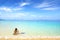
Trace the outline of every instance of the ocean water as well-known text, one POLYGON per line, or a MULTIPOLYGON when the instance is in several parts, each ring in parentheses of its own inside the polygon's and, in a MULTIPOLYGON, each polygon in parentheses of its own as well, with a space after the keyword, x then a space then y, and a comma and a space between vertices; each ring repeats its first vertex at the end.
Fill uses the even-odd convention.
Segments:
POLYGON ((0 36, 9 35, 13 35, 14 29, 17 28, 18 28, 19 32, 24 32, 25 34, 24 35, 39 36, 60 36, 60 21, 50 21, 44 20, 46 21, 0 21, 0 36))

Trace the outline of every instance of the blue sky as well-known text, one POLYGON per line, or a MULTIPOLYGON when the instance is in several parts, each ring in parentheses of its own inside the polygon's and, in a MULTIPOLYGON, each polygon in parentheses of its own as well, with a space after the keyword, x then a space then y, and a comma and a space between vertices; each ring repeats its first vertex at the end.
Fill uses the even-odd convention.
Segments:
POLYGON ((60 0, 0 0, 0 19, 11 20, 60 20, 60 0))

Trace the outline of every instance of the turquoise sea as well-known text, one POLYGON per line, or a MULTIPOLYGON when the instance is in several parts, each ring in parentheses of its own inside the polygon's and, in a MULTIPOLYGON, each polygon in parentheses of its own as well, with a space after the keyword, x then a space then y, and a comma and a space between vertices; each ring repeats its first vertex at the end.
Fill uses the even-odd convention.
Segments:
POLYGON ((24 32, 26 35, 39 36, 60 36, 60 21, 50 21, 52 20, 46 21, 48 20, 41 21, 37 20, 39 21, 0 21, 0 33, 1 37, 3 35, 12 35, 14 31, 15 27, 16 29, 17 27, 20 32, 24 32))

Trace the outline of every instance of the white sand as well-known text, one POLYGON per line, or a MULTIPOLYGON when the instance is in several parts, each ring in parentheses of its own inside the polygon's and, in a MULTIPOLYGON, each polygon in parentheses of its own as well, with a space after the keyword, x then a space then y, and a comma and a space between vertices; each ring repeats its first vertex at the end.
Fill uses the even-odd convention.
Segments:
POLYGON ((0 38, 6 38, 4 39, 13 38, 25 38, 23 39, 30 38, 60 38, 60 36, 18 36, 14 35, 16 36, 0 36, 0 38))

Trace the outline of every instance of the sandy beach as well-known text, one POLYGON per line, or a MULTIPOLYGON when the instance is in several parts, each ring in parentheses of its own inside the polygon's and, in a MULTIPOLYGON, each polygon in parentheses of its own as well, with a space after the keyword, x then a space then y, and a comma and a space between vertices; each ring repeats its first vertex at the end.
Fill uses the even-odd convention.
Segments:
POLYGON ((0 40, 60 40, 60 36, 0 36, 0 40))

